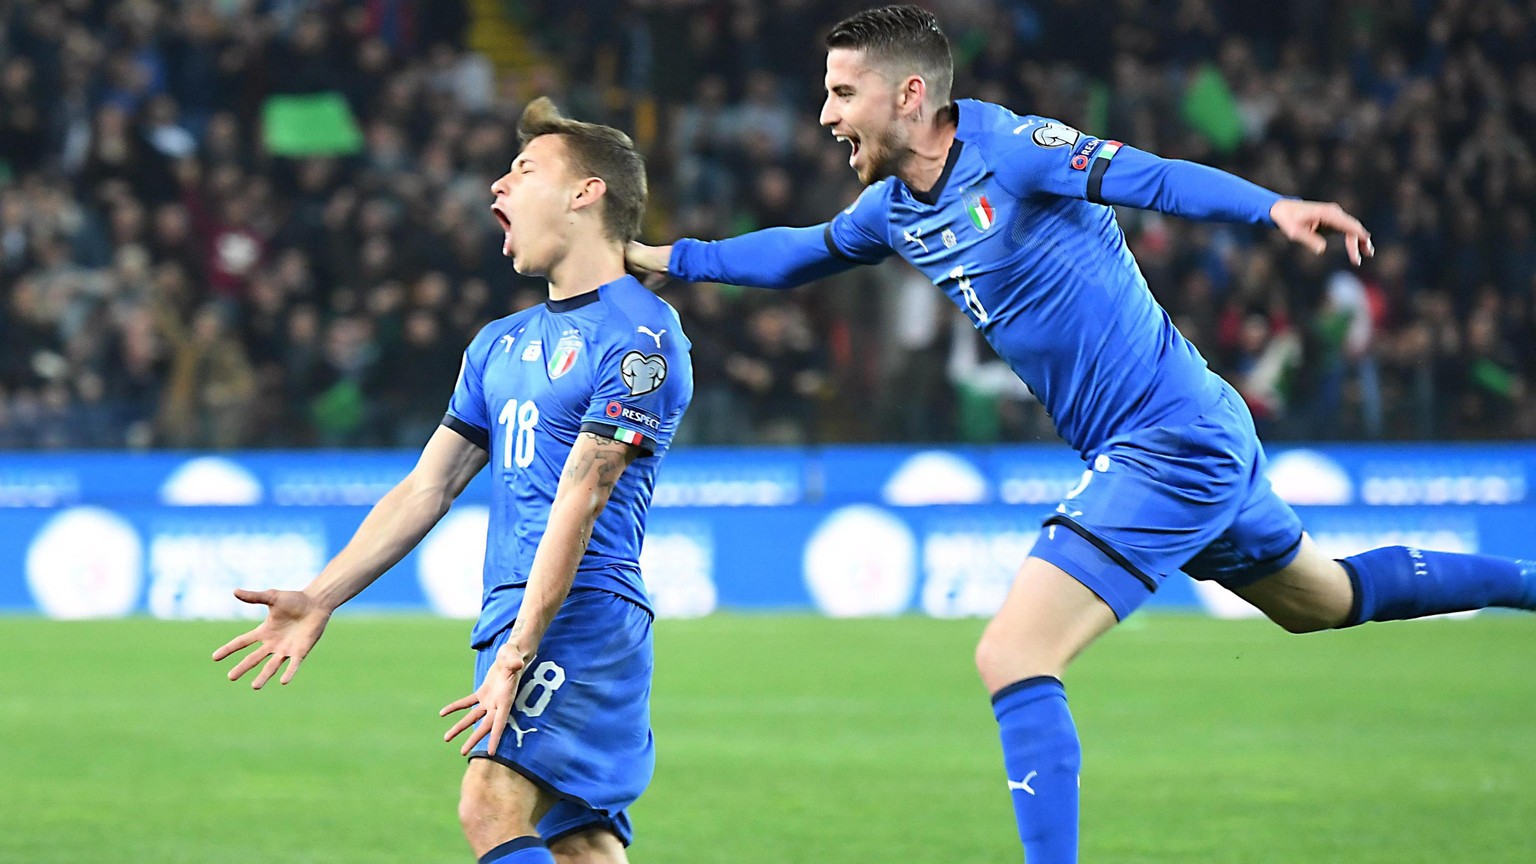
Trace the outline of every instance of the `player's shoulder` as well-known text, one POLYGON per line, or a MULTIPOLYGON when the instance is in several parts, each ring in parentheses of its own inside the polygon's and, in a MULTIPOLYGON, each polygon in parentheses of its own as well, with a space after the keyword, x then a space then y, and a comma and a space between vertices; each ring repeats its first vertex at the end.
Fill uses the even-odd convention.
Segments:
POLYGON ((888 211, 888 203, 898 188, 895 178, 886 177, 867 185, 853 202, 843 209, 842 215, 863 218, 877 217, 888 211))
POLYGON ((538 312, 540 305, 534 306, 493 320, 482 327, 472 339, 465 353, 472 358, 478 358, 489 352, 504 336, 513 335, 526 324, 527 320, 538 312))
POLYGON ((957 101, 960 108, 960 123, 959 136, 969 143, 974 143, 983 149, 1015 150, 1028 145, 1043 150, 1075 146, 1082 135, 1078 130, 1056 119, 1034 114, 1019 114, 1004 106, 978 100, 965 99, 957 101))
POLYGON ((602 287, 602 297, 607 313, 602 323, 605 339, 621 346, 637 341, 657 343, 656 348, 671 347, 685 354, 692 345, 683 332, 678 313, 670 304, 632 277, 628 276, 602 287), (663 332, 672 338, 663 343, 663 332))

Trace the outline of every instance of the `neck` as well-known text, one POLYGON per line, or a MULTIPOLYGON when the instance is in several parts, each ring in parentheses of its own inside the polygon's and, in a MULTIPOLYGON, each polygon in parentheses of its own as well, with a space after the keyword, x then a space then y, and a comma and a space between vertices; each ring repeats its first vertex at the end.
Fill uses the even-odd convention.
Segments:
POLYGON ((933 113, 921 116, 914 122, 906 158, 896 176, 915 192, 927 192, 937 184, 943 172, 957 129, 956 113, 947 106, 933 113))
POLYGON ((572 243, 568 253, 551 267, 547 275, 549 300, 565 300, 594 290, 625 275, 623 246, 603 238, 597 241, 572 243))

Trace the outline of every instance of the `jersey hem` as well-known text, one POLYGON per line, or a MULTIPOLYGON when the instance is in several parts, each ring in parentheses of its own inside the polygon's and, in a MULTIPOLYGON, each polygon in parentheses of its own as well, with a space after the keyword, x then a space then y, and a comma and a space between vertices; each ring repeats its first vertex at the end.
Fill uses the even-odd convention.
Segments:
POLYGON ((561 791, 552 783, 532 769, 507 757, 487 752, 475 752, 468 755, 468 760, 487 759, 502 765, 524 777, 543 790, 559 798, 605 816, 613 815, 608 810, 594 805, 577 796, 561 791))
POLYGON ((1157 582, 1118 551, 1114 549, 1105 541, 1071 518, 1058 514, 1054 514, 1041 523, 1045 526, 1056 524, 1064 526, 1091 544, 1117 564, 1139 580, 1153 593, 1157 590, 1157 582))

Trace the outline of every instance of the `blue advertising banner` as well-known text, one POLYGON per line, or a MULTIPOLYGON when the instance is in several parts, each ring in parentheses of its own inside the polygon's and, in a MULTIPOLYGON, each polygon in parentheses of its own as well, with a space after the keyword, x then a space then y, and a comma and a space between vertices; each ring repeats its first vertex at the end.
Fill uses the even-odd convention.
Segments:
MULTIPOLYGON (((641 567, 662 616, 697 616, 719 609, 814 609, 835 617, 915 613, 944 617, 990 615, 1000 604, 1014 572, 1034 543, 1041 519, 1081 479, 1083 464, 1060 446, 929 449, 894 447, 697 450, 670 453, 657 489, 641 567)), ((371 504, 411 468, 414 452, 0 455, 0 609, 74 618, 144 614, 167 618, 229 618, 256 614, 230 597, 232 587, 301 587, 346 543, 371 504)), ((1536 445, 1334 446, 1274 449, 1268 469, 1278 491, 1297 506, 1315 540, 1329 554, 1345 555, 1388 543, 1529 557, 1536 505, 1526 494, 1536 461, 1536 445)), ((420 611, 470 619, 478 612, 489 486, 480 477, 418 549, 353 603, 357 608, 420 611)), ((1180 578, 1162 588, 1153 604, 1239 616, 1253 611, 1223 591, 1180 578)))

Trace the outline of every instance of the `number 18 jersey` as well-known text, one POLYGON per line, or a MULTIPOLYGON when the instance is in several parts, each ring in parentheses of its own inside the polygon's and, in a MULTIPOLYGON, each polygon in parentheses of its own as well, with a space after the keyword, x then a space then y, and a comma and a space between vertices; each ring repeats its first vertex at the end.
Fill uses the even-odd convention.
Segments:
POLYGON ((628 275, 575 298, 548 301, 488 324, 470 344, 443 424, 489 452, 492 500, 483 577, 482 613, 472 635, 472 645, 486 644, 515 618, 539 542, 543 535, 564 465, 579 433, 588 432, 634 445, 644 452, 623 472, 595 526, 572 587, 603 589, 651 609, 638 566, 646 518, 658 468, 693 393, 688 340, 673 309, 628 275))

